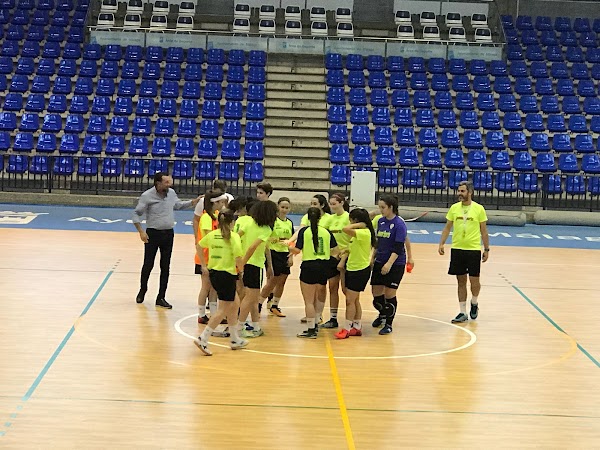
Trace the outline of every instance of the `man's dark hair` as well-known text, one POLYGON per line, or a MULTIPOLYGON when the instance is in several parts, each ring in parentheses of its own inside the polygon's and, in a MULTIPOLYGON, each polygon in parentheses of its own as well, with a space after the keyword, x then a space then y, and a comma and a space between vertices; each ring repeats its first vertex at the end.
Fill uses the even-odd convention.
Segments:
POLYGON ((472 195, 474 194, 474 187, 472 182, 468 181, 461 181, 458 186, 465 186, 468 192, 472 195))
POLYGON ((222 191, 224 193, 226 192, 227 186, 225 182, 225 181, 218 179, 219 180, 214 180, 213 185, 213 189, 217 190, 217 189, 222 191))
POLYGON ((271 184, 267 182, 262 182, 257 184, 256 188, 259 189, 263 190, 266 194, 270 196, 272 194, 273 190, 273 188, 271 184))
POLYGON ((155 186, 162 181, 163 177, 168 176, 168 173, 162 172, 156 172, 153 178, 154 182, 154 186, 155 186))

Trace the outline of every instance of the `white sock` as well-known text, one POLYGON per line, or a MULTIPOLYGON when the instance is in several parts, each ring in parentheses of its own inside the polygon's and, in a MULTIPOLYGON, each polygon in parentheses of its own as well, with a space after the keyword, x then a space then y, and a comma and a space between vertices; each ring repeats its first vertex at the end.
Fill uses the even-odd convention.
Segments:
POLYGON ((238 319, 238 323, 236 327, 235 327, 238 332, 242 330, 244 326, 244 322, 239 320, 238 319))
POLYGON ((217 303, 216 301, 214 302, 209 302, 209 308, 211 316, 212 316, 216 313, 217 309, 217 303))
POLYGON ((338 308, 330 308, 330 313, 331 319, 337 319, 338 308))
POLYGON ((259 298, 259 303, 262 305, 266 300, 266 298, 261 296, 259 298))
POLYGON ((362 325, 360 320, 356 320, 352 322, 353 329, 354 328, 358 330, 360 330, 362 329, 362 325))
POLYGON ((251 322, 251 324, 255 331, 257 331, 261 329, 260 324, 258 321, 256 322, 251 322))
POLYGON ((279 303, 281 298, 279 297, 273 297, 272 304, 272 306, 278 306, 279 303))
POLYGON ((205 315, 205 305, 199 305, 198 308, 199 312, 199 316, 201 317, 205 315))
POLYGON ((477 305, 478 303, 478 297, 476 296, 472 296, 471 303, 473 305, 477 305))
POLYGON ((354 321, 346 320, 346 325, 345 323, 344 330, 345 328, 348 332, 352 328, 353 322, 354 321))
POLYGON ((315 329, 315 319, 313 318, 307 318, 307 323, 308 329, 315 329))
POLYGON ((231 337, 231 342, 236 342, 240 341, 240 338, 239 333, 237 327, 233 326, 235 327, 229 327, 229 329, 231 337))
POLYGON ((459 302, 460 308, 460 312, 466 315, 466 302, 459 302))
POLYGON ((211 328, 207 326, 206 326, 200 337, 201 340, 207 342, 212 333, 215 330, 211 328))

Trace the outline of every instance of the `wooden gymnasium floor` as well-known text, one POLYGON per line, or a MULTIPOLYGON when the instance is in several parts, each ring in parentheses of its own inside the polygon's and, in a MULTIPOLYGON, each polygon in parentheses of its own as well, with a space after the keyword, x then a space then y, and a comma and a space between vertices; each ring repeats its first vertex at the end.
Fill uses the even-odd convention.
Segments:
MULTIPOLYGON (((281 305, 288 318, 264 317, 265 336, 251 341, 248 350, 236 352, 213 345, 214 357, 203 357, 190 339, 200 331, 195 318, 199 278, 191 273, 192 235, 177 235, 168 298, 175 306, 172 311, 156 310, 153 301, 158 272, 153 272, 149 301, 141 305, 134 303, 143 249, 135 233, 1 229, 0 293, 2 298, 0 396, 0 448, 90 448, 257 449, 534 448, 597 448, 600 442, 600 332, 598 326, 600 303, 596 286, 600 265, 599 251, 495 246, 483 271, 480 319, 458 327, 448 322, 457 312, 455 280, 446 275, 447 257, 439 257, 433 244, 415 244, 416 269, 404 279, 399 292, 399 311, 393 335, 381 337, 367 324, 365 336, 337 342, 330 331, 323 331, 315 342, 295 338, 303 312, 296 265, 281 305)), ((375 318, 369 295, 364 295, 365 323, 375 318)))

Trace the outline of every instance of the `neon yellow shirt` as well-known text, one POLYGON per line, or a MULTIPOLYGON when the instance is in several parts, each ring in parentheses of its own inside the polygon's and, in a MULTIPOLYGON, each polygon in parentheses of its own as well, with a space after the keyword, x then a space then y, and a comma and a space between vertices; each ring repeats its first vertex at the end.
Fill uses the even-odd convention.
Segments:
MULTIPOLYGON (((320 219, 318 225, 327 228, 328 222, 331 215, 328 213, 323 213, 323 214, 320 219)), ((300 222, 302 226, 306 226, 306 227, 310 226, 310 223, 308 219, 308 215, 306 214, 302 217, 301 222, 300 222)))
POLYGON ((331 259, 330 249, 337 246, 337 242, 331 233, 326 229, 324 227, 318 226, 317 230, 318 238, 318 248, 314 250, 314 246, 312 238, 313 235, 310 227, 303 228, 300 232, 296 244, 296 248, 302 250, 302 261, 327 260, 331 259))
POLYGON ((220 229, 212 231, 202 238, 198 245, 204 248, 208 248, 210 252, 210 258, 207 266, 209 270, 213 270, 224 271, 234 275, 237 275, 235 259, 243 256, 240 236, 236 233, 232 232, 229 240, 224 240, 220 229))
POLYGON ((289 252, 289 247, 284 243, 282 241, 288 240, 293 236, 294 230, 293 224, 291 220, 287 218, 284 220, 282 220, 278 217, 275 222, 272 236, 270 242, 270 246, 271 250, 278 252, 289 252))
POLYGON ((266 259, 265 252, 269 239, 273 232, 271 228, 267 226, 258 226, 254 220, 254 219, 249 216, 251 220, 249 221, 244 221, 239 230, 245 234, 242 237, 242 248, 245 254, 249 248, 256 240, 260 239, 262 242, 255 250, 251 257, 248 259, 247 264, 250 264, 260 268, 264 268, 266 259))
POLYGON ((379 219, 381 219, 383 217, 382 214, 377 214, 372 220, 372 224, 375 231, 377 232, 378 225, 379 219))
POLYGON ((355 229, 356 236, 352 237, 348 248, 349 250, 349 254, 346 267, 348 271, 358 271, 364 269, 370 265, 371 257, 371 232, 367 229, 355 229))
POLYGON ((350 224, 349 216, 348 212, 344 211, 344 213, 339 215, 335 214, 330 215, 327 224, 326 228, 333 234, 340 250, 346 249, 350 242, 350 236, 342 231, 342 229, 350 224))
POLYGON ((453 222, 452 248, 466 250, 481 250, 481 233, 480 224, 487 221, 487 216, 484 207, 473 200, 469 206, 463 206, 462 202, 457 202, 451 206, 447 214, 446 219, 453 222))
MULTIPOLYGON (((237 233, 245 223, 251 222, 253 220, 251 216, 247 215, 245 215, 237 218, 236 222, 235 220, 234 231, 237 233)), ((242 239, 243 241, 243 236, 242 239)))

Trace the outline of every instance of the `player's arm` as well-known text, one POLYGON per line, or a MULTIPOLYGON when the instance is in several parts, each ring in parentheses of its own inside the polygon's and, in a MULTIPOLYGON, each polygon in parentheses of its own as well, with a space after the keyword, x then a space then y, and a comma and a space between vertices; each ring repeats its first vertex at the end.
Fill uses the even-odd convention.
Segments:
POLYGON ((412 265, 414 267, 414 263, 412 255, 412 249, 410 240, 408 234, 405 239, 405 248, 407 260, 407 263, 412 265))
POLYGON ((486 262, 488 260, 489 254, 489 236, 487 228, 487 223, 485 220, 484 222, 480 222, 480 228, 484 249, 482 257, 482 262, 486 262))
POLYGON ((451 231, 453 225, 453 221, 447 220, 446 224, 442 232, 439 245, 438 252, 440 255, 444 255, 444 246, 447 239, 451 231))

